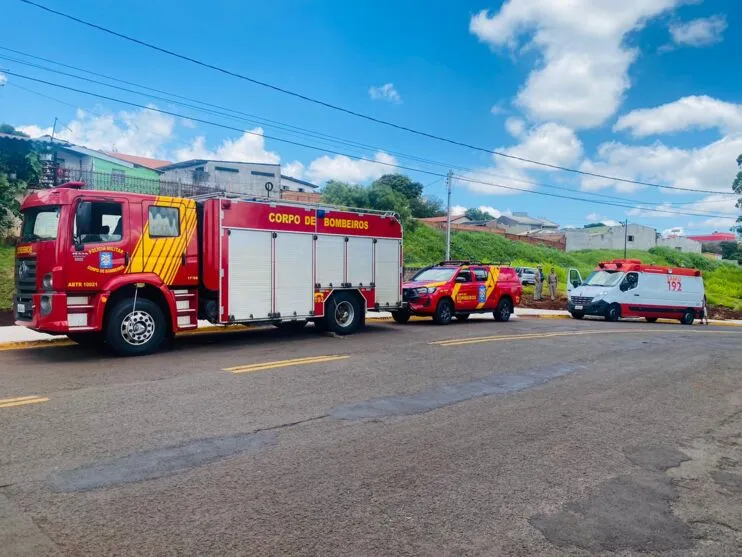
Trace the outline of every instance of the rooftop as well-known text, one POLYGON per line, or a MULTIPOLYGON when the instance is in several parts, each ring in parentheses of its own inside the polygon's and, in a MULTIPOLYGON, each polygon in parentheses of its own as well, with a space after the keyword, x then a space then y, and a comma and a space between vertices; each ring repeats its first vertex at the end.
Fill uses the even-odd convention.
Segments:
POLYGON ((161 160, 138 156, 115 152, 105 151, 104 153, 112 157, 140 166, 148 168, 153 170, 157 170, 162 167, 167 166, 172 164, 172 161, 161 160))

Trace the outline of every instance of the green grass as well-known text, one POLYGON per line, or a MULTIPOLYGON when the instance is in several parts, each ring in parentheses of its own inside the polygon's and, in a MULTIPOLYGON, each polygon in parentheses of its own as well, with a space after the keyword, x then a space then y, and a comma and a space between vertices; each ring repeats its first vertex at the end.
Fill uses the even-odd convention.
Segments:
MULTIPOLYGON (((565 291, 567 269, 571 267, 579 269, 584 279, 592 270, 598 262, 623 257, 623 250, 587 250, 575 252, 562 252, 554 249, 516 242, 491 233, 467 232, 452 233, 451 257, 455 259, 472 259, 487 262, 509 262, 514 266, 525 266, 534 267, 541 263, 546 274, 554 266, 559 278, 560 290, 565 291)), ((682 253, 668 248, 654 248, 650 251, 628 250, 628 257, 652 264, 698 268, 703 271, 707 294, 710 304, 742 310, 742 267, 735 267, 715 262, 697 254, 682 253)), ((445 255, 445 234, 422 224, 406 230, 404 243, 405 264, 410 267, 422 267, 442 260, 445 255)))
POLYGON ((0 246, 0 310, 9 310, 12 306, 12 297, 14 289, 14 279, 13 275, 14 263, 14 248, 0 246))

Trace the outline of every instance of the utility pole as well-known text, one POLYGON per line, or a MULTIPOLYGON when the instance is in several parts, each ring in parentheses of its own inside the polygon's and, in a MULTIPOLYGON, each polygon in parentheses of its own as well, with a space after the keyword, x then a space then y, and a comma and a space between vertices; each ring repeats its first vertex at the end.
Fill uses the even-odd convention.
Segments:
POLYGON ((627 259, 627 248, 628 228, 628 219, 626 219, 624 224, 625 230, 624 254, 624 259, 627 259))
POLYGON ((450 261, 450 249, 451 227, 451 204, 452 182, 453 171, 449 170, 446 176, 447 196, 447 216, 446 239, 446 255, 445 259, 450 261))

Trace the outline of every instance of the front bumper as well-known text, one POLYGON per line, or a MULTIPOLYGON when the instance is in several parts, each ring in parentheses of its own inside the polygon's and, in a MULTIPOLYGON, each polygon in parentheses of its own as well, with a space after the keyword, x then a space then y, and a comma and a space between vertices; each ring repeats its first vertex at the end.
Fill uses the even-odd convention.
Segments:
POLYGON ((572 300, 568 300, 568 311, 571 313, 580 313, 585 315, 598 316, 605 316, 609 306, 608 302, 601 300, 596 302, 592 302, 582 305, 576 305, 572 300))
POLYGON ((33 293, 30 308, 28 301, 22 301, 17 298, 13 307, 16 325, 23 326, 41 332, 53 334, 63 334, 76 331, 93 331, 100 330, 107 297, 102 295, 71 294, 54 292, 33 293), (50 306, 47 313, 42 312, 42 305, 50 306), (86 299, 85 303, 80 303, 82 297, 86 299), (47 300, 42 304, 42 297, 47 300))

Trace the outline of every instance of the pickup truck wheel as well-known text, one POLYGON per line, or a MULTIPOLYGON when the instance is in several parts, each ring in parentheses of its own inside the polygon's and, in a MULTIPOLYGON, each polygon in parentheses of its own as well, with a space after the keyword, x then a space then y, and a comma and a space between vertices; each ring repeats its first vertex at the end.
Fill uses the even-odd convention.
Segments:
POLYGON ((499 302, 494 312, 494 317, 496 321, 505 322, 509 321, 513 309, 512 304, 509 299, 503 297, 499 302))
POLYGON ((136 356, 148 354, 156 351, 162 344, 166 337, 166 321, 162 311, 157 304, 146 298, 139 298, 135 301, 133 297, 121 300, 110 310, 109 318, 106 329, 106 340, 108 344, 117 354, 125 356, 136 356))
POLYGON ((583 312, 571 312, 572 319, 573 318, 579 320, 580 320, 584 319, 585 315, 583 312))
POLYGON ((79 333, 68 333, 67 335, 70 340, 82 346, 88 347, 99 346, 103 344, 105 340, 103 334, 99 332, 81 332, 79 333))
POLYGON ((395 322, 401 324, 406 324, 410 320, 411 314, 406 310, 392 311, 392 317, 395 322))
POLYGON ((453 317, 454 310, 453 305, 451 301, 447 299, 443 299, 439 301, 436 310, 433 316, 433 320, 436 324, 441 325, 446 325, 450 323, 453 317))
POLYGON ((687 325, 692 325, 695 319, 695 313, 694 311, 689 309, 685 311, 682 317, 681 322, 682 324, 687 325))
POLYGON ((469 319, 470 315, 469 313, 459 313, 455 315, 456 319, 460 321, 465 321, 469 319))
POLYGON ((326 302, 325 313, 325 320, 329 330, 339 335, 345 335, 354 333, 360 328, 363 322, 362 310, 356 297, 349 293, 345 292, 337 292, 326 302))
POLYGON ((614 322, 618 321, 621 315, 620 307, 616 304, 612 304, 606 311, 606 320, 610 322, 614 322))

